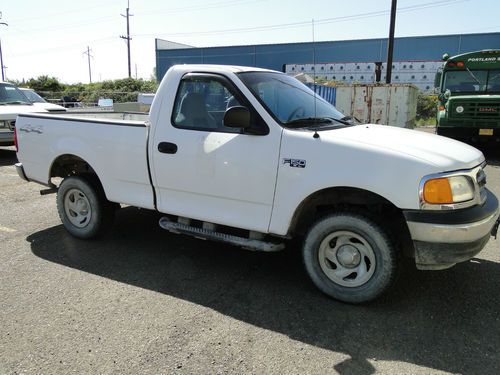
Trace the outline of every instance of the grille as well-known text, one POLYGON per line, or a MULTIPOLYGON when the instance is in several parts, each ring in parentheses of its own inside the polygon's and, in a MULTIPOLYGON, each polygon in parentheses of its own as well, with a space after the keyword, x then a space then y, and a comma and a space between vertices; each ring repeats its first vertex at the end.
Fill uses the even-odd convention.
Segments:
POLYGON ((11 130, 14 130, 16 121, 14 120, 10 121, 8 121, 8 125, 11 130))
POLYGON ((486 119, 500 119, 500 102, 462 102, 458 101, 454 102, 451 108, 450 118, 463 118, 486 119), (459 113, 456 111, 457 107, 463 107, 463 112, 459 113))

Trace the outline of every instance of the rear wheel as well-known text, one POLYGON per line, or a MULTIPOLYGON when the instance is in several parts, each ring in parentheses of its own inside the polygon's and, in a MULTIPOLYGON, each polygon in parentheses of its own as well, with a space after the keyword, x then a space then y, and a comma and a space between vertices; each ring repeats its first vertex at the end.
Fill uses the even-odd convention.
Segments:
POLYGON ((57 206, 59 215, 63 224, 70 234, 76 237, 84 239, 89 239, 97 237, 110 227, 113 221, 114 215, 114 205, 106 199, 103 191, 99 183, 91 177, 71 176, 64 179, 59 187, 57 195, 57 206))
POLYGON ((395 250, 392 243, 386 233, 372 220, 360 214, 348 213, 339 213, 321 219, 312 226, 306 236, 303 247, 303 257, 306 270, 314 283, 321 291, 334 298, 345 302, 356 303, 366 302, 375 299, 388 289, 395 278, 398 262, 395 250))

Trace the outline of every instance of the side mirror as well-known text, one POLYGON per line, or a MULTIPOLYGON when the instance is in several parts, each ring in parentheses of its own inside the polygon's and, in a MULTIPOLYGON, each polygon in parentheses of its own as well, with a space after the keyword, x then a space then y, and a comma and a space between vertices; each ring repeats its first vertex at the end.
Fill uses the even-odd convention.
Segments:
POLYGON ((250 128, 251 124, 250 117, 250 112, 247 107, 239 106, 235 106, 227 109, 224 115, 223 122, 224 126, 230 128, 235 128, 246 129, 250 128))
POLYGON ((451 92, 448 88, 444 93, 444 97, 447 101, 451 96, 451 92))

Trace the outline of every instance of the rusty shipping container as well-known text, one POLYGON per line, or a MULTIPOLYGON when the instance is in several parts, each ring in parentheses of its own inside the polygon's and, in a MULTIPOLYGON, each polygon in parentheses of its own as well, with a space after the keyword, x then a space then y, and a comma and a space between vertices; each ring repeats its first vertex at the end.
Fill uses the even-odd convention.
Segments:
POLYGON ((370 123, 387 125, 410 128, 414 127, 416 118, 417 99, 419 91, 417 87, 411 84, 370 84, 368 85, 340 85, 336 87, 336 101, 335 106, 344 114, 354 117, 363 123, 370 123))

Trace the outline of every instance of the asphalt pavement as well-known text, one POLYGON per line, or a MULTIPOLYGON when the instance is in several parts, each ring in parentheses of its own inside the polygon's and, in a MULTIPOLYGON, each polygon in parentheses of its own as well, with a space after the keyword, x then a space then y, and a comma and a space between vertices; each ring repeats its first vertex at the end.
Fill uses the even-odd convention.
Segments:
MULTIPOLYGON (((39 196, 41 186, 18 179, 14 166, 16 156, 12 148, 0 148, 0 374, 136 373, 147 374, 337 374, 499 374, 500 368, 500 240, 492 240, 476 258, 444 271, 417 271, 409 264, 404 268, 395 287, 384 297, 368 305, 355 306, 337 302, 321 294, 306 277, 297 248, 275 254, 254 253, 231 246, 170 234, 158 227, 159 213, 129 207, 120 209, 111 232, 98 241, 84 241, 73 238, 64 230, 57 215, 54 195, 39 196)), ((500 197, 500 157, 494 149, 488 151, 488 187, 500 197)))

